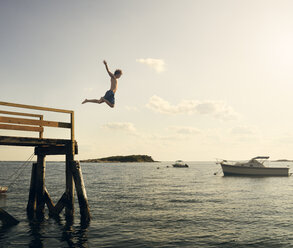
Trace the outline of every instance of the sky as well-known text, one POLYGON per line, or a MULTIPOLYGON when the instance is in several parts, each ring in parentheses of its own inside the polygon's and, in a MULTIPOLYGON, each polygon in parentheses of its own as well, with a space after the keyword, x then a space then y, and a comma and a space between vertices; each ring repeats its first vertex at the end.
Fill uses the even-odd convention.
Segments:
MULTIPOLYGON (((98 158, 115 155, 146 154, 160 161, 171 161, 179 159, 187 161, 212 161, 216 159, 248 159, 255 156, 266 155, 272 159, 293 158, 293 95, 293 2, 284 0, 125 0, 118 1, 112 0, 62 0, 41 1, 33 0, 0 0, 0 69, 1 101, 73 110, 75 114, 76 139, 79 147, 78 159, 98 158), (110 88, 110 80, 103 63, 104 58, 108 63, 110 70, 121 69, 124 73, 118 81, 118 89, 115 95, 115 108, 110 108, 105 104, 80 103, 85 99, 99 99, 110 88)), ((0 160, 26 160, 33 152, 33 148, 20 148, 1 146, 0 151, 0 160)), ((68 131, 46 128, 43 137, 70 138, 68 131)), ((68 120, 68 116, 46 113, 44 120, 68 120)), ((20 131, 10 132, 0 129, 0 135, 12 135, 23 136, 30 135, 20 131)))

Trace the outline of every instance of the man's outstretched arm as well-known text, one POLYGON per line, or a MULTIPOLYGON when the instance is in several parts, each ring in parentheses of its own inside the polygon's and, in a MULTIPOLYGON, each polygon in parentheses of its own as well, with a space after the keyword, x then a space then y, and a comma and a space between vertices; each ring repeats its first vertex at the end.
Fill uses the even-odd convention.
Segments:
POLYGON ((110 77, 113 78, 114 76, 114 74, 110 72, 106 61, 104 60, 103 62, 110 77))

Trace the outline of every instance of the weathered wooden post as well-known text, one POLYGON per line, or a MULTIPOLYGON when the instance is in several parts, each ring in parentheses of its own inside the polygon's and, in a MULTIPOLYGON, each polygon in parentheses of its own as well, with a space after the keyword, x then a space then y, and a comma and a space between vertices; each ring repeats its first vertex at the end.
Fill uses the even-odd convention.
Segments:
POLYGON ((72 150, 72 146, 71 144, 66 146, 66 194, 67 198, 65 212, 66 218, 72 219, 74 215, 74 188, 72 172, 71 167, 72 162, 74 158, 74 155, 72 150))
POLYGON ((7 227, 11 226, 16 225, 20 222, 14 218, 14 217, 9 214, 4 210, 0 208, 0 220, 2 221, 3 227, 7 227))
POLYGON ((35 132, 39 133, 39 138, 28 137, 0 136, 0 145, 23 146, 30 146, 35 147, 35 155, 37 155, 37 163, 33 163, 31 178, 29 196, 27 207, 28 216, 40 218, 44 218, 45 204, 47 204, 50 214, 55 216, 60 214, 64 207, 66 208, 65 213, 66 217, 72 219, 74 214, 74 186, 76 188, 80 209, 81 218, 83 222, 88 222, 90 219, 89 207, 81 170, 79 163, 74 161, 74 155, 78 153, 74 132, 74 111, 36 106, 4 102, 0 101, 0 105, 8 107, 33 109, 33 110, 54 112, 70 114, 70 123, 66 122, 52 121, 44 120, 43 115, 2 110, 0 110, 0 114, 18 116, 14 117, 0 116, 0 130, 13 130, 35 132), (66 155, 66 166, 65 170, 66 176, 66 188, 61 198, 55 206, 45 186, 45 157, 48 155, 66 155), (53 139, 43 138, 44 127, 66 128, 71 130, 71 139, 53 139))
POLYGON ((45 155, 41 154, 38 154, 37 159, 36 178, 36 214, 37 218, 41 218, 44 216, 45 198, 44 196, 45 192, 45 155))
POLYGON ((80 208, 80 213, 82 221, 89 222, 90 220, 90 214, 88 201, 84 183, 81 169, 79 161, 72 161, 72 172, 74 179, 77 194, 80 208))
POLYGON ((31 176, 30 187, 29 194, 29 198, 27 206, 27 213, 29 217, 33 217, 34 215, 36 204, 36 173, 37 163, 33 163, 32 168, 31 176))
POLYGON ((55 206, 45 186, 45 201, 47 206, 49 210, 49 215, 53 216, 57 216, 55 209, 55 206))

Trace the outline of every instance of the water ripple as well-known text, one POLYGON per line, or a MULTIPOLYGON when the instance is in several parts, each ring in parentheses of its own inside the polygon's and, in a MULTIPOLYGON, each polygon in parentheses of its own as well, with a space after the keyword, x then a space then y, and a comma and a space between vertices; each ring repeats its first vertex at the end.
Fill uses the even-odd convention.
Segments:
MULTIPOLYGON (((293 213, 293 201, 291 194, 293 183, 292 178, 229 178, 221 176, 215 176, 214 172, 220 170, 214 163, 190 162, 190 168, 181 170, 165 167, 171 163, 121 164, 82 164, 83 173, 91 210, 92 220, 89 227, 82 226, 79 222, 79 213, 78 204, 76 198, 76 215, 74 223, 70 224, 65 221, 62 213, 60 219, 49 218, 47 214, 44 222, 31 222, 26 218, 25 211, 28 194, 31 166, 25 169, 22 176, 6 195, 0 197, 0 206, 20 220, 20 225, 7 229, 0 229, 0 247, 177 247, 293 247, 293 240, 292 236, 293 222, 290 217, 293 213), (158 165, 161 169, 157 170, 158 165)), ((48 162, 46 170, 46 186, 55 203, 59 200, 64 191, 65 186, 64 163, 48 162)), ((20 163, 16 162, 0 162, 1 176, 2 181, 17 169, 20 163)))

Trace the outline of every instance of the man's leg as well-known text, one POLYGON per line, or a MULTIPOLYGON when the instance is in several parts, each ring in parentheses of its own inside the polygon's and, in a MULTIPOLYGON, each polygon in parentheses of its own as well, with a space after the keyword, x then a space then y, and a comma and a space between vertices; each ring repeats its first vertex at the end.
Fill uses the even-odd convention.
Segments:
POLYGON ((102 98, 100 99, 103 99, 103 103, 104 102, 109 106, 112 108, 114 108, 114 104, 110 103, 107 99, 102 98))
POLYGON ((82 103, 82 104, 90 102, 93 103, 98 103, 99 104, 104 102, 104 99, 102 98, 98 99, 100 100, 96 99, 85 99, 82 103))

